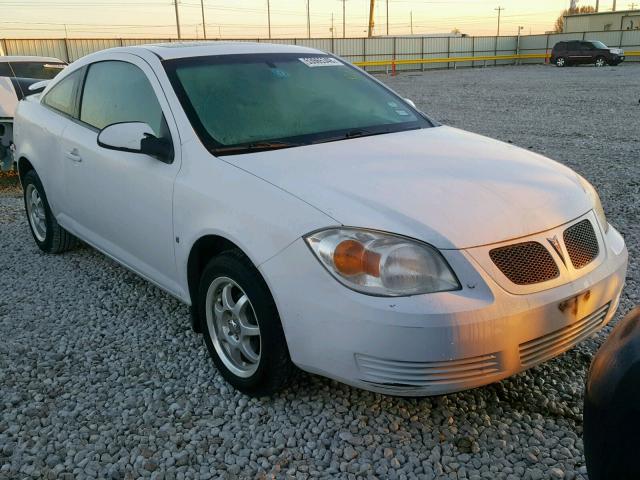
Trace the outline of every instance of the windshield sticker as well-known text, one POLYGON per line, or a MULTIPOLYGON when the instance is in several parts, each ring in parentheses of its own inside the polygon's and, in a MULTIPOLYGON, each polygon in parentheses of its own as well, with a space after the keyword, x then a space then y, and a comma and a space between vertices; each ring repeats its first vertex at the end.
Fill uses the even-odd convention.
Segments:
POLYGON ((396 113, 401 116, 406 116, 410 114, 407 111, 403 110, 396 110, 396 113))
POLYGON ((299 58, 300 61, 309 67, 317 67, 338 66, 344 66, 344 64, 334 58, 330 57, 310 57, 306 58, 299 58))

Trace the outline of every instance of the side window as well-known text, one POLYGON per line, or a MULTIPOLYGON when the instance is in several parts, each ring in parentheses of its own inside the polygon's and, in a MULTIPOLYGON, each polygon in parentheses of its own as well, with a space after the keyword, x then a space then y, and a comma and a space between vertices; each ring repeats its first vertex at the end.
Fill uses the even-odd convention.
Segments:
POLYGON ((577 41, 572 41, 568 43, 568 49, 571 50, 582 50, 581 42, 577 41))
POLYGON ((165 136, 164 119, 161 108, 154 91, 145 74, 135 65, 121 61, 104 61, 92 64, 89 68, 85 81, 80 112, 80 120, 99 129, 115 123, 140 121, 147 123, 159 138, 165 136))
POLYGON ((82 76, 83 68, 70 74, 54 86, 47 93, 41 102, 56 110, 71 116, 76 116, 76 88, 82 76))
POLYGON ((581 48, 584 50, 594 50, 595 48, 593 44, 589 42, 581 42, 581 48))
POLYGON ((559 51, 566 51, 566 48, 567 44, 563 42, 561 42, 556 45, 556 50, 559 51))

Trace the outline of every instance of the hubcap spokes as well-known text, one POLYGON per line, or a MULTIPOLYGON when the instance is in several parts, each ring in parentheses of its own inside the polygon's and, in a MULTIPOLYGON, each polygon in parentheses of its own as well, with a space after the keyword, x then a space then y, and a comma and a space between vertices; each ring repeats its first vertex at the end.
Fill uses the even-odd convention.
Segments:
POLYGON ((261 341, 260 330, 252 304, 247 295, 237 283, 228 277, 221 277, 214 280, 208 289, 206 303, 208 328, 212 342, 219 356, 227 368, 240 377, 249 377, 258 369, 261 353, 261 341))
POLYGON ((34 234, 39 241, 43 242, 46 237, 46 217, 44 204, 37 189, 33 184, 28 184, 26 192, 26 202, 28 218, 34 234))

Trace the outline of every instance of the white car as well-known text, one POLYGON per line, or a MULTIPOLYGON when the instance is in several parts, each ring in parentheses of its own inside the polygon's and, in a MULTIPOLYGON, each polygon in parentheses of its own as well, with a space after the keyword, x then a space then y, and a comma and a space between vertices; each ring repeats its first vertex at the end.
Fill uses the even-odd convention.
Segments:
POLYGON ((625 278, 627 251, 622 236, 607 223, 596 190, 572 170, 537 154, 481 136, 438 124, 375 79, 341 59, 313 49, 280 45, 219 42, 138 46, 113 49, 86 56, 66 69, 43 92, 20 103, 16 118, 17 155, 29 222, 36 244, 47 253, 67 251, 78 237, 193 307, 193 327, 202 331, 211 356, 222 375, 239 390, 256 396, 275 392, 298 367, 376 392, 411 396, 440 394, 491 383, 554 357, 600 329, 614 316, 625 278))
POLYGON ((42 80, 48 80, 54 77, 65 67, 66 63, 56 58, 50 57, 24 56, 0 56, 0 165, 3 170, 8 170, 13 165, 10 148, 13 142, 13 119, 15 110, 19 101, 31 92, 27 91, 30 86, 42 80))

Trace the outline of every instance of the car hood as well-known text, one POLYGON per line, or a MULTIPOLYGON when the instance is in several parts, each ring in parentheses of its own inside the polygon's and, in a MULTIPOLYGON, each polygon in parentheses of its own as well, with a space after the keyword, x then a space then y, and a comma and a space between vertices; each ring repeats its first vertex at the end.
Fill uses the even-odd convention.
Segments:
POLYGON ((221 157, 227 161, 271 183, 321 210, 340 224, 388 231, 420 239, 442 249, 453 248, 460 249, 499 242, 547 230, 576 218, 592 208, 591 201, 574 171, 545 157, 508 144, 450 127, 441 126, 430 128, 264 152, 221 157))

